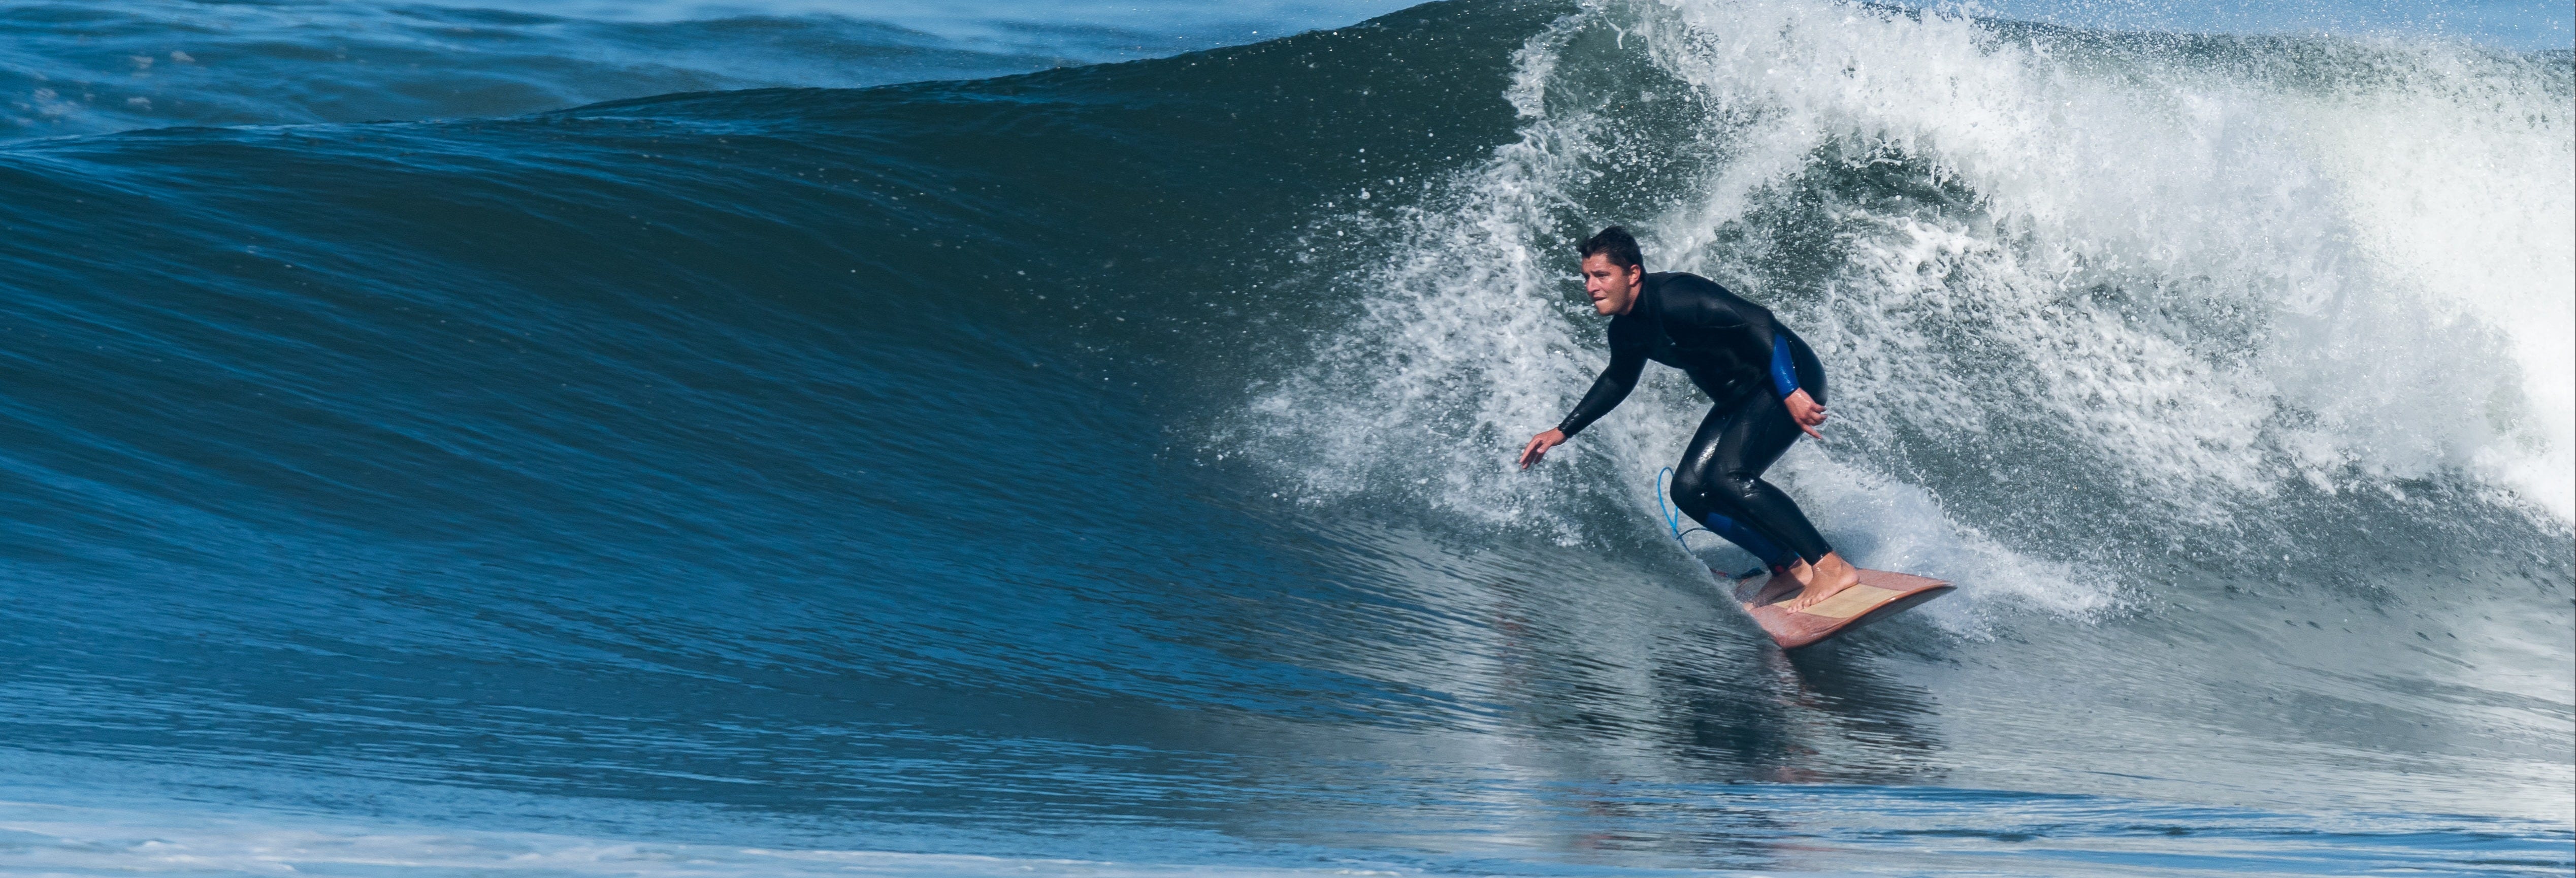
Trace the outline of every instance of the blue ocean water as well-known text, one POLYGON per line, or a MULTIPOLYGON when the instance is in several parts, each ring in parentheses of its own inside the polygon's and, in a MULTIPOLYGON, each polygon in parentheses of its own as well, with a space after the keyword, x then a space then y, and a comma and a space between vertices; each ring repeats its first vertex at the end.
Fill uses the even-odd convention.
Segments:
POLYGON ((2563 5, 1893 6, 1815 2, 950 5, 222 2, 0 3, 0 815, 0 872, 40 875, 1272 875, 1276 874, 2567 875, 2576 853, 2576 72, 2563 5), (1707 572, 1751 565, 1734 549, 1665 534, 1651 488, 1705 405, 1669 374, 1534 473, 1508 466, 1522 438, 1561 416, 1602 360, 1567 250, 1612 221, 1639 230, 1653 265, 1706 273, 1770 305, 1815 345, 1835 379, 1837 419, 1774 474, 1864 564, 1950 578, 1960 593, 1819 649, 1780 654, 1707 572))

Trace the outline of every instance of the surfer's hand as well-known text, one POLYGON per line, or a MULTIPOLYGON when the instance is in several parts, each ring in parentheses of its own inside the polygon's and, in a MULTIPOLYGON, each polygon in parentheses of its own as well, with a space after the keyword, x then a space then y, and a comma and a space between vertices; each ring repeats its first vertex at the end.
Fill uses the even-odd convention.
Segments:
POLYGON ((1791 393, 1784 402, 1792 417, 1806 434, 1819 440, 1823 438, 1815 428, 1823 424, 1828 417, 1825 407, 1815 402, 1802 388, 1791 393))
POLYGON ((1564 442, 1567 438, 1562 431, 1552 428, 1533 437, 1525 447, 1519 458, 1519 467, 1524 470, 1542 460, 1547 451, 1564 442))

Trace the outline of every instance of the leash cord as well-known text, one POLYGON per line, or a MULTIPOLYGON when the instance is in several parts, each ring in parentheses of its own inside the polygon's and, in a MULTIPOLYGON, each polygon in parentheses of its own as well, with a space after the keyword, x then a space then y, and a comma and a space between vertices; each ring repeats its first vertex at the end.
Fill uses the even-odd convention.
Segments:
POLYGON ((1693 531, 1715 533, 1706 528, 1695 524, 1685 531, 1681 526, 1682 517, 1678 509, 1674 508, 1667 498, 1669 480, 1673 473, 1672 467, 1663 467, 1657 475, 1656 494, 1659 510, 1673 536, 1687 547, 1686 533, 1693 531))

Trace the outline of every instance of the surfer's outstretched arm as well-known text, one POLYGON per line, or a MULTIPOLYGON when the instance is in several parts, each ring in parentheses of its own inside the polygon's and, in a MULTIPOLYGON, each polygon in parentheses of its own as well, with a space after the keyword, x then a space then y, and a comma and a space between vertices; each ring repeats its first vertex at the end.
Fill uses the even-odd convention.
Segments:
POLYGON ((1614 332, 1611 360, 1576 407, 1557 427, 1534 436, 1525 447, 1518 460, 1520 467, 1524 469, 1540 461, 1547 451, 1560 444, 1620 404, 1636 387, 1647 359, 1647 353, 1643 346, 1622 345, 1614 332))
POLYGON ((1648 358, 1644 344, 1632 346, 1618 344, 1619 339, 1613 339, 1611 360, 1581 400, 1556 428, 1569 438, 1619 405, 1633 390, 1639 381, 1648 358))

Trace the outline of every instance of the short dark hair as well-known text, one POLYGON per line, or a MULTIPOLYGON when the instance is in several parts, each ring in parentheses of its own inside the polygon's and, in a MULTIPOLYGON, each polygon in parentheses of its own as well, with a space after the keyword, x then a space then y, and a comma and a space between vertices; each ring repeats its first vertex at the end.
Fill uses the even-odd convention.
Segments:
POLYGON ((1642 267, 1642 254, 1638 244, 1630 233, 1622 227, 1616 225, 1605 228, 1580 244, 1580 256, 1586 259, 1596 254, 1604 255, 1611 264, 1624 268, 1642 267))

